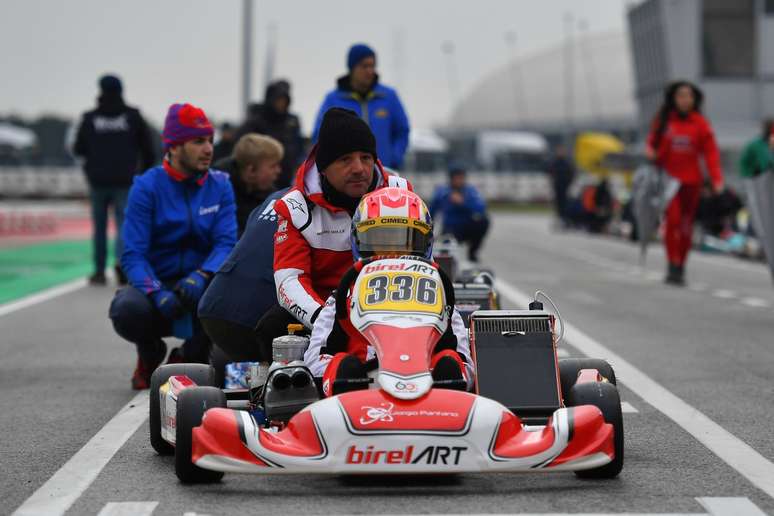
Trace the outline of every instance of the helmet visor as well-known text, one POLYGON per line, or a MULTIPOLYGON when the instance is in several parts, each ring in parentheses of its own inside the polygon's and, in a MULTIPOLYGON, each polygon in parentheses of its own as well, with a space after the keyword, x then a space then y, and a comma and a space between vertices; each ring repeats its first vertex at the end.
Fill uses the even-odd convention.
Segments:
POLYGON ((378 255, 386 253, 397 253, 424 256, 432 239, 432 231, 430 226, 424 222, 413 219, 404 219, 399 223, 381 223, 373 224, 370 220, 358 225, 357 232, 358 251, 363 257, 378 255))

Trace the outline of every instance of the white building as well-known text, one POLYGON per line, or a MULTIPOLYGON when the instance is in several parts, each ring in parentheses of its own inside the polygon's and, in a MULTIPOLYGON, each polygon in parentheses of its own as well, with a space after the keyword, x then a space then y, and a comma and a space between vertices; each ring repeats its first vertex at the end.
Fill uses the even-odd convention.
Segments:
POLYGON ((554 140, 570 131, 587 130, 606 130, 624 134, 637 128, 637 119, 634 80, 628 36, 622 33, 582 34, 573 38, 569 45, 565 43, 512 62, 484 77, 454 110, 448 129, 451 134, 491 129, 538 131, 554 140))
POLYGON ((633 7, 628 14, 636 81, 636 98, 639 109, 639 125, 645 131, 662 101, 665 84, 678 79, 685 79, 696 83, 705 93, 704 113, 711 121, 724 155, 724 163, 727 168, 735 166, 735 156, 744 143, 759 134, 762 119, 774 116, 774 2, 770 0, 646 0, 633 7))

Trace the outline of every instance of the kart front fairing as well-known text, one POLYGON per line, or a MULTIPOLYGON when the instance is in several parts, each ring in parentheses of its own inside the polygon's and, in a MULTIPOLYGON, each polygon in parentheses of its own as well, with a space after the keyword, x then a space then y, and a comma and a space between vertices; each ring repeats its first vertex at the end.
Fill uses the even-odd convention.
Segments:
POLYGON ((275 433, 258 425, 248 412, 217 408, 207 411, 200 427, 194 428, 192 459, 197 466, 218 471, 251 473, 431 473, 580 470, 608 464, 613 454, 613 426, 604 422, 598 409, 591 406, 558 409, 545 427, 526 428, 519 419, 499 403, 468 393, 434 388, 420 400, 398 400, 381 390, 356 391, 321 400, 296 415, 284 430, 275 433))
POLYGON ((192 461, 198 466, 219 471, 253 473, 438 473, 499 471, 574 470, 595 468, 613 460, 613 426, 605 422, 599 409, 591 405, 557 409, 545 426, 528 427, 502 404, 475 394, 433 387, 430 364, 432 350, 448 324, 449 314, 438 269, 424 261, 404 258, 373 261, 362 268, 352 288, 348 310, 353 325, 373 345, 379 360, 378 389, 350 392, 313 403, 293 417, 281 432, 260 426, 248 412, 216 407, 205 412, 201 426, 193 429, 192 461))

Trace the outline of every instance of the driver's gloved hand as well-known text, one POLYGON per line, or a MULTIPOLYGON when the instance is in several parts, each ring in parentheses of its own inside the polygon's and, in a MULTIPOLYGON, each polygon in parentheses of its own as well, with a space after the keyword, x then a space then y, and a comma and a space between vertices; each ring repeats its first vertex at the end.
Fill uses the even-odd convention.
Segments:
POLYGON ((175 284, 174 290, 180 298, 185 307, 192 311, 195 311, 199 301, 205 290, 209 281, 209 275, 201 270, 195 270, 175 284))
POLYGON ((156 307, 165 319, 172 320, 177 319, 185 313, 185 309, 180 300, 174 292, 167 290, 160 290, 151 294, 151 299, 156 307))

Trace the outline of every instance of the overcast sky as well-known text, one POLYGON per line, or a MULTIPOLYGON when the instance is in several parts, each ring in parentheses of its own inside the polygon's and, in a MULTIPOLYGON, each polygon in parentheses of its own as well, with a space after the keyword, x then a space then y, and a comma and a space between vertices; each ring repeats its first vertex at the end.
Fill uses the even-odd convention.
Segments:
MULTIPOLYGON (((301 116, 304 132, 308 132, 323 96, 346 71, 345 58, 348 47, 355 42, 366 42, 376 50, 381 81, 398 88, 414 128, 444 124, 451 112, 453 91, 449 79, 449 57, 440 50, 445 41, 453 42, 458 95, 462 97, 494 70, 506 64, 515 54, 505 35, 516 34, 516 55, 528 55, 561 43, 564 37, 564 13, 572 13, 577 21, 586 20, 589 32, 625 31, 627 0, 393 0, 387 3, 359 0, 254 0, 254 38, 253 99, 263 98, 268 25, 275 24, 277 37, 275 76, 290 79, 293 89, 292 109, 301 116)), ((139 107, 150 121, 160 124, 170 102, 189 101, 202 107, 213 119, 238 121, 241 113, 241 0, 3 0, 0 6, 0 113, 30 116, 51 113, 72 117, 93 105, 97 92, 96 79, 105 72, 115 72, 124 80, 126 101, 139 107)))

